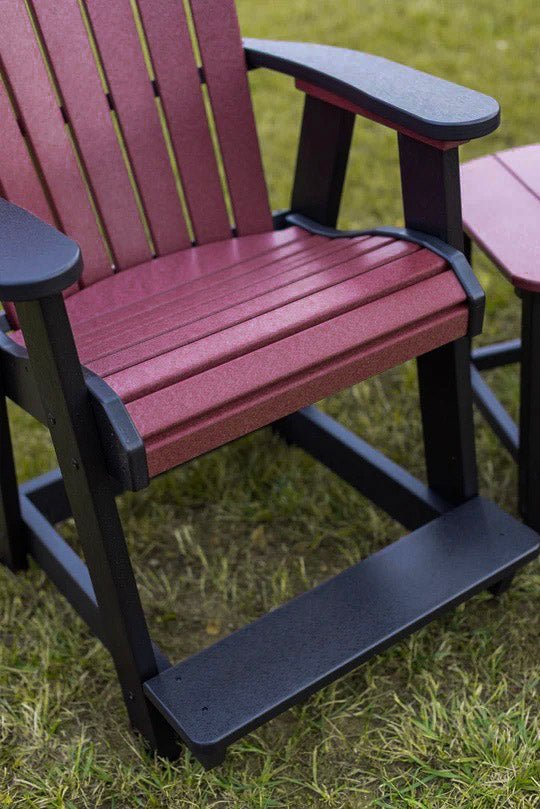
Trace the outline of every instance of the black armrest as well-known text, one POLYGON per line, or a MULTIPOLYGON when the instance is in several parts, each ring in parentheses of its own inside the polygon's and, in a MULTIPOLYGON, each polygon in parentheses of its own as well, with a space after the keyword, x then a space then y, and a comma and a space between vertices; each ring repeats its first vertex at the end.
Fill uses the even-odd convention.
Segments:
POLYGON ((52 227, 23 209, 0 198, 0 299, 8 301, 29 301, 48 296, 62 291, 78 280, 82 272, 82 260, 79 245, 52 227))
POLYGON ((493 98, 378 56, 330 46, 307 43, 243 39, 248 68, 266 67, 292 76, 338 96, 342 99, 388 121, 397 128, 405 128, 421 136, 441 141, 461 141, 484 136, 497 128, 500 117, 499 105, 493 98))

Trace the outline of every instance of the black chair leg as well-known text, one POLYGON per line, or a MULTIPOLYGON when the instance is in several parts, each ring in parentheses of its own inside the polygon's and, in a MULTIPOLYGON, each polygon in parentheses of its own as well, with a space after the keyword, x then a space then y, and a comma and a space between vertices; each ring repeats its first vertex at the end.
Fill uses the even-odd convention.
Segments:
POLYGON ((469 367, 470 340, 464 337, 419 357, 417 363, 428 485, 439 495, 456 505, 477 495, 477 474, 473 418, 473 405, 469 367))
POLYGON ((540 533, 540 297, 537 293, 522 292, 522 340, 521 363, 521 383, 519 461, 519 505, 524 521, 536 531, 540 533))
POLYGON ((30 303, 17 304, 17 309, 30 358, 30 362, 47 418, 75 523, 83 549, 98 606, 105 643, 113 659, 132 726, 146 739, 153 749, 163 756, 176 757, 178 750, 176 735, 164 719, 145 697, 143 684, 158 673, 158 665, 148 630, 116 505, 112 482, 107 470, 98 431, 62 297, 58 295, 30 303))
POLYGON ((6 401, 2 388, 2 382, 0 378, 0 561, 14 572, 27 567, 25 530, 21 515, 10 430, 6 401))

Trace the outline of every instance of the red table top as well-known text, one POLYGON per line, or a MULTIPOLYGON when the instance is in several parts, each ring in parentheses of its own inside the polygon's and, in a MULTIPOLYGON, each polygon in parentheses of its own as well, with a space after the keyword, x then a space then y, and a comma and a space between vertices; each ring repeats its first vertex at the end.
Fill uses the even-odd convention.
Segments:
POLYGON ((503 151, 468 162, 462 166, 463 215, 465 230, 509 279, 515 287, 534 292, 540 292, 540 143, 503 151))

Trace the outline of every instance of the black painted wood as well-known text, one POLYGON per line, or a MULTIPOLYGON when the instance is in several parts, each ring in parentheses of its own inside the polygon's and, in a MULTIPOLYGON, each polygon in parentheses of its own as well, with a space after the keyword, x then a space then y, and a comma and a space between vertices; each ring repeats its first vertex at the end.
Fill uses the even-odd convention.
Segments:
POLYGON ((471 365, 471 378, 474 401, 483 416, 503 445, 514 459, 517 460, 519 451, 519 431, 518 427, 485 381, 476 367, 471 365))
POLYGON ((491 369, 519 362, 521 357, 521 339, 514 339, 476 348, 472 350, 471 355, 472 362, 479 371, 491 369))
POLYGON ((291 203, 291 209, 297 213, 305 215, 324 225, 335 226, 337 222, 355 118, 354 114, 306 95, 291 203))
POLYGON ((26 553, 26 539, 24 527, 21 516, 10 428, 3 380, 0 375, 0 561, 14 572, 23 569, 27 566, 26 553))
POLYGON ((539 552, 539 537, 525 526, 520 525, 493 504, 477 498, 447 513, 326 582, 145 683, 145 692, 197 756, 209 761, 215 755, 218 760, 227 745, 423 625, 437 615, 504 578, 539 552))
MULTIPOLYGON (((462 502, 476 495, 478 490, 473 418, 473 404, 470 377, 470 339, 465 337, 418 357, 417 364, 428 485, 442 497, 453 503, 462 502)), ((404 214, 406 228, 434 236, 462 253, 464 248, 461 207, 458 148, 443 151, 399 133, 398 138, 404 214)))
POLYGON ((526 523, 540 532, 540 361, 540 295, 528 292, 522 292, 522 329, 520 417, 519 466, 519 500, 520 510, 526 523))
POLYGON ((49 225, 23 209, 0 198, 0 299, 10 301, 20 301, 31 300, 61 292, 79 279, 83 267, 80 249, 76 243, 49 225))
POLYGON ((90 397, 78 357, 63 298, 59 294, 36 301, 17 303, 17 311, 27 346, 31 367, 42 402, 75 522, 88 567, 101 616, 101 627, 114 662, 132 725, 163 755, 174 756, 177 752, 176 739, 170 729, 145 698, 142 683, 157 672, 157 665, 124 538, 90 397))
POLYGON ((493 98, 378 56, 326 45, 254 39, 243 39, 248 68, 265 67, 309 82, 391 122, 426 137, 441 140, 465 140, 486 135, 498 127, 500 114, 499 106, 493 98))
POLYGON ((392 461, 355 434, 313 405, 273 423, 273 429, 286 440, 299 446, 325 465, 396 520, 409 529, 418 528, 448 510, 450 505, 402 467, 392 461))

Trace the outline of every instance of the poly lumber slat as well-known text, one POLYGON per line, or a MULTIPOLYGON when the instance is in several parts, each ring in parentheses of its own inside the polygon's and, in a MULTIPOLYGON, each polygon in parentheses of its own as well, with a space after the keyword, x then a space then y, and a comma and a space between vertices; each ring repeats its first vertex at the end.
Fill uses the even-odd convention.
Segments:
POLYGON ((150 253, 118 141, 114 129, 109 107, 101 82, 77 0, 64 0, 61 4, 55 0, 33 0, 33 4, 50 60, 60 87, 60 91, 89 176, 89 180, 109 238, 117 266, 124 267, 139 263, 149 257, 150 253))
POLYGON ((193 17, 214 117, 238 233, 242 235, 269 229, 271 220, 268 197, 247 78, 245 58, 233 0, 222 0, 218 4, 204 0, 189 0, 193 17))
POLYGON ((157 253, 162 256, 191 245, 173 174, 151 84, 129 0, 86 0, 86 4, 116 111, 150 228, 157 253))
POLYGON ((225 746, 430 621, 439 614, 494 583, 505 572, 524 564, 538 553, 538 536, 530 529, 517 523, 491 502, 477 497, 445 514, 207 648, 145 682, 145 692, 197 756, 223 752, 225 746))
POLYGON ((196 247, 147 262, 83 290, 68 303, 68 311, 72 322, 81 325, 81 335, 87 328, 91 331, 102 321, 109 319, 113 323, 125 308, 135 305, 143 307, 145 299, 167 294, 167 290, 196 279, 208 277, 249 260, 270 255, 276 250, 288 244, 295 244, 309 241, 314 238, 295 226, 284 230, 254 235, 240 239, 229 239, 196 247))
MULTIPOLYGON (((406 326, 462 303, 466 296, 453 273, 449 271, 397 292, 392 295, 360 307, 245 355, 189 379, 161 389, 127 404, 128 408, 143 437, 148 437, 167 430, 181 419, 184 423, 200 417, 234 400, 251 396, 260 389, 319 365, 331 363, 342 355, 372 341, 384 338, 406 326)), ((122 399, 126 390, 115 387, 122 399)))
POLYGON ((513 175, 494 155, 467 162, 462 168, 462 181, 464 224, 467 231, 516 287, 533 292, 540 292, 540 200, 513 175))
MULTIPOLYGON (((445 261, 426 252, 419 261, 397 261, 376 270, 355 274, 354 260, 341 267, 341 280, 336 272, 333 285, 308 294, 287 295, 287 290, 278 290, 265 296, 265 301, 257 300, 231 310, 213 320, 214 331, 204 334, 210 327, 206 323, 196 324, 203 333, 200 338, 171 351, 162 346, 162 352, 150 360, 111 376, 109 368, 113 368, 117 361, 116 355, 90 366, 100 374, 105 375, 112 386, 125 389, 119 378, 134 379, 138 396, 156 388, 158 379, 161 385, 192 376, 288 336, 294 333, 335 317, 359 305, 365 305, 385 295, 390 295, 409 284, 420 281, 440 271, 445 261)), ((124 393, 124 399, 132 398, 132 393, 124 393)))
POLYGON ((504 165, 512 171, 527 188, 540 200, 540 144, 531 144, 529 145, 507 150, 496 153, 496 158, 504 165))
POLYGON ((23 0, 11 0, 0 7, 0 53, 24 123, 61 221, 62 227, 68 235, 78 242, 82 250, 85 266, 83 281, 87 283, 111 273, 110 264, 63 121, 62 116, 54 95, 23 0))
POLYGON ((161 98, 196 240, 200 244, 231 237, 231 232, 202 95, 199 76, 192 48, 182 0, 139 0, 139 7, 161 98))
POLYGON ((180 289, 171 291, 169 302, 143 313, 132 312, 131 317, 114 327, 107 330, 107 334, 95 332, 93 342, 91 335, 79 343, 82 350, 91 346, 91 356, 96 358, 122 346, 126 347, 149 338, 164 334, 177 327, 192 325, 210 315, 231 310, 234 306, 257 298, 272 290, 288 286, 312 275, 319 275, 314 284, 325 285, 325 279, 320 277, 322 273, 368 251, 363 244, 341 244, 343 249, 339 250, 339 242, 322 244, 318 250, 304 252, 267 264, 252 271, 242 272, 249 267, 249 262, 231 269, 221 280, 209 277, 180 289))
MULTIPOLYGON (((213 300, 193 306, 180 300, 165 322, 160 320, 147 330, 150 339, 137 341, 135 320, 121 341, 116 342, 116 351, 111 351, 114 342, 88 347, 91 353, 88 358, 99 373, 111 373, 114 369, 140 364, 145 360, 167 353, 169 362, 174 364, 176 355, 174 349, 219 332, 268 312, 272 312, 285 305, 330 288, 329 296, 332 297, 332 287, 350 278, 364 274, 400 256, 414 251, 414 247, 400 251, 374 250, 366 254, 361 249, 362 245, 356 245, 356 252, 350 251, 346 258, 341 259, 341 254, 319 257, 305 265, 301 264, 290 271, 277 274, 273 277, 260 279, 258 283, 237 290, 213 300)), ((310 312, 315 322, 325 317, 316 307, 310 312)), ((363 298, 357 289, 358 305, 363 298)), ((410 268, 413 274, 416 270, 414 263, 410 268)))
MULTIPOLYGON (((411 327, 401 329, 389 338, 375 341, 367 347, 357 347, 338 359, 334 358, 328 363, 284 379, 269 387, 262 388, 251 396, 225 405, 201 418, 145 440, 145 446, 150 477, 154 476, 272 422, 325 397, 458 338, 467 332, 468 310, 463 306, 421 321, 411 327)), ((175 400, 171 396, 171 406, 176 407, 175 400)))
POLYGON ((26 209, 49 224, 54 226, 55 222, 43 189, 11 107, 4 85, 0 79, 0 187, 8 200, 26 209))

